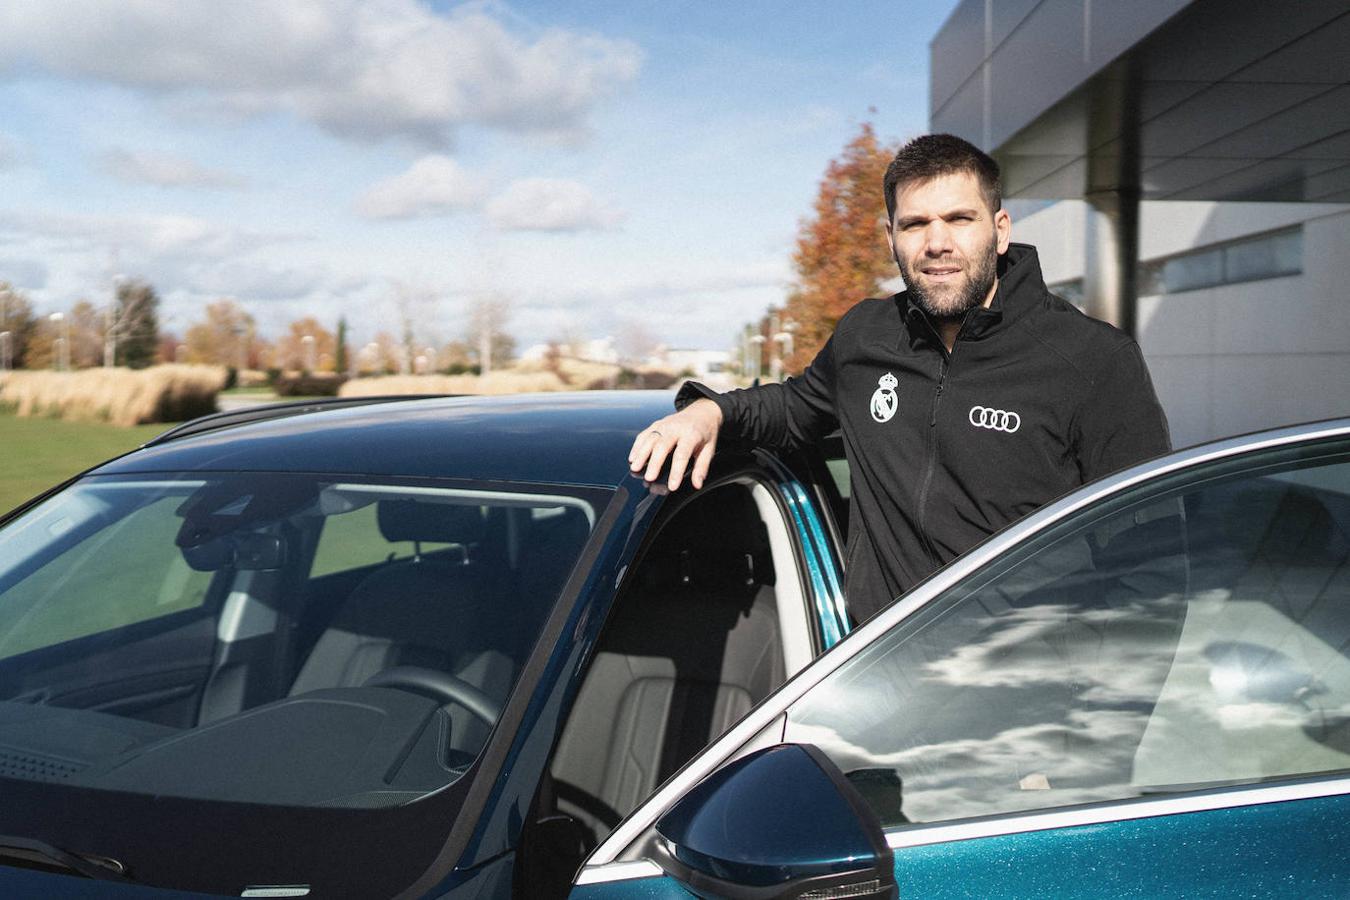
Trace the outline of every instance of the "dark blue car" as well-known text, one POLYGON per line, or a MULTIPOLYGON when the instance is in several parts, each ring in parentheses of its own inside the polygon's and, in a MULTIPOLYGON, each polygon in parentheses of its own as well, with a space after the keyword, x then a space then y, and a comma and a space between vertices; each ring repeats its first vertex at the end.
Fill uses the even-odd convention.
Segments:
POLYGON ((141 892, 149 887, 246 896, 563 896, 586 855, 632 810, 690 758, 846 631, 830 506, 841 501, 822 461, 728 451, 705 489, 670 497, 629 476, 625 460, 634 433, 670 409, 671 395, 648 393, 433 399, 245 412, 198 420, 96 469, 3 520, 0 537, 0 895, 141 892))
POLYGON ((1343 800, 1350 782, 1350 420, 1302 427, 1192 449, 1087 486, 1003 531, 849 634, 838 583, 847 485, 829 447, 793 456, 723 447, 706 488, 667 496, 626 473, 631 435, 669 408, 669 394, 381 402, 324 411, 267 411, 196 422, 85 476, 0 524, 0 895, 152 896, 163 890, 252 896, 669 897, 1337 896, 1350 892, 1343 800))

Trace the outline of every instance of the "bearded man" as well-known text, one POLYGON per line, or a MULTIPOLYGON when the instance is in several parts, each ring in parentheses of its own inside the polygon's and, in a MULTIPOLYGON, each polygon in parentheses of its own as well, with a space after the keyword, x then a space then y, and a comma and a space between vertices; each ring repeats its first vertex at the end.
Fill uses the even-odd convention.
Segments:
POLYGON ((901 148, 885 174, 886 237, 907 289, 890 298, 861 300, 840 319, 832 336, 801 377, 718 395, 701 384, 687 384, 676 398, 677 411, 637 435, 629 459, 632 471, 654 482, 669 458, 668 487, 675 491, 688 471, 694 488, 702 486, 720 434, 775 446, 804 445, 840 428, 850 468, 852 489, 845 570, 850 615, 860 623, 938 568, 1002 527, 1077 486, 1170 450, 1168 430, 1139 347, 1129 335, 1087 316, 1046 289, 1034 247, 1010 243, 1011 219, 1002 207, 999 168, 992 158, 962 139, 942 134, 918 137, 901 148))

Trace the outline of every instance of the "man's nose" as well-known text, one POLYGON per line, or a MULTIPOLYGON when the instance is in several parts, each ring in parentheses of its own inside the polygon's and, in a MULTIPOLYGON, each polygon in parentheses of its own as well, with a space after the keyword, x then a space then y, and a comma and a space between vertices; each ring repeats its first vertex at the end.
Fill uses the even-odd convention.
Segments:
POLYGON ((925 232, 926 242, 925 250, 929 256, 943 256, 952 250, 951 231, 945 222, 938 220, 928 224, 925 232))

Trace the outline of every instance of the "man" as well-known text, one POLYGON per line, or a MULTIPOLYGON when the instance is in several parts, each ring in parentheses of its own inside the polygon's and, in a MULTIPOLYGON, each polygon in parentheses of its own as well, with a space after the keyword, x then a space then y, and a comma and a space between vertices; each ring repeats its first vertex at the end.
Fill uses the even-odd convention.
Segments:
POLYGON ((679 412, 658 421, 634 439, 630 467, 652 482, 670 459, 669 488, 677 489, 688 469, 695 488, 702 486, 720 434, 782 447, 809 443, 838 427, 842 430, 852 483, 846 591, 851 616, 862 622, 924 577, 997 530, 1068 490, 1169 449, 1168 429, 1136 341, 1046 291, 1034 247, 1010 243, 1011 220, 1002 206, 998 166, 978 148, 951 135, 926 135, 903 146, 885 174, 886 236, 908 290, 890 298, 862 300, 840 320, 832 336, 801 377, 719 395, 699 384, 687 384, 676 399, 679 412))

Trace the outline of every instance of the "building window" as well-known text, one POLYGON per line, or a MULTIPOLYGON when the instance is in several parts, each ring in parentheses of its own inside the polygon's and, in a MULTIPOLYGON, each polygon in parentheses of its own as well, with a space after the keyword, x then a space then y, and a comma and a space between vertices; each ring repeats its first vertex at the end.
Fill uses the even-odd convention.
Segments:
POLYGON ((1195 250, 1167 258, 1141 263, 1139 271, 1139 294, 1144 295, 1167 294, 1302 273, 1302 230, 1300 226, 1195 250))

